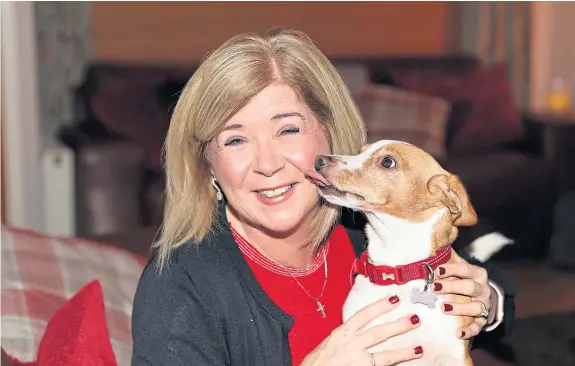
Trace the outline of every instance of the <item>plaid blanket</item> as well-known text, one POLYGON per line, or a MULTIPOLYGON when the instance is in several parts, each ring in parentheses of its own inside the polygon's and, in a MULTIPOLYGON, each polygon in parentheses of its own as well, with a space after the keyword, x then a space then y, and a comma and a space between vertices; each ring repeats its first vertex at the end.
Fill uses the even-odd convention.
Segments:
POLYGON ((90 281, 96 279, 100 281, 104 298, 106 321, 114 353, 119 365, 129 365, 132 351, 131 332, 131 315, 133 296, 142 270, 145 263, 145 259, 120 249, 81 239, 57 238, 36 233, 2 226, 1 257, 1 342, 4 349, 9 355, 21 361, 33 361, 48 322, 56 311, 79 290, 90 281))

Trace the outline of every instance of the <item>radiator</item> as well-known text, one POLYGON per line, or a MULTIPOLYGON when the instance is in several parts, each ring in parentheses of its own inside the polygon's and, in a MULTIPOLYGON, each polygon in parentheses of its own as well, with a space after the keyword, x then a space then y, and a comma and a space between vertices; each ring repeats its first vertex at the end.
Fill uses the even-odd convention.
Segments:
POLYGON ((44 231, 49 234, 60 236, 75 236, 76 232, 75 173, 75 164, 74 153, 70 148, 61 145, 48 148, 44 151, 41 158, 43 189, 43 203, 44 231))

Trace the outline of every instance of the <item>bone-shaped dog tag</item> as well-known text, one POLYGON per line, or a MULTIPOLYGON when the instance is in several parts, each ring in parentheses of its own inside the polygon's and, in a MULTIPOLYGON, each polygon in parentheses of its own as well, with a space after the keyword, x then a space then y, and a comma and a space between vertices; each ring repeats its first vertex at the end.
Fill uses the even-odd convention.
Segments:
POLYGON ((431 309, 435 308, 435 304, 438 297, 435 293, 427 290, 419 290, 418 288, 414 288, 411 295, 411 302, 414 304, 421 304, 425 305, 431 309))

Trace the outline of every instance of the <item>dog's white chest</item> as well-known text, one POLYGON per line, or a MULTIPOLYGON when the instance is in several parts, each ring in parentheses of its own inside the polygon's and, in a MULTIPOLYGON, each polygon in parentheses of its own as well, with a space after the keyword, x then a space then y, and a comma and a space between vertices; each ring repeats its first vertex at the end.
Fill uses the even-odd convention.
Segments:
POLYGON ((459 326, 456 317, 447 315, 442 312, 443 299, 439 296, 432 307, 419 303, 412 303, 413 289, 423 290, 425 282, 421 280, 412 281, 404 285, 377 286, 373 284, 365 277, 358 275, 355 283, 344 305, 343 312, 343 322, 347 321, 351 316, 364 307, 380 299, 396 295, 400 298, 400 305, 391 312, 384 314, 369 325, 369 327, 380 324, 394 321, 402 317, 416 315, 420 318, 420 326, 405 334, 393 337, 369 351, 374 352, 409 347, 423 346, 424 355, 419 359, 401 364, 407 366, 431 366, 448 365, 453 366, 462 365, 466 355, 463 341, 457 338, 457 330, 459 326))

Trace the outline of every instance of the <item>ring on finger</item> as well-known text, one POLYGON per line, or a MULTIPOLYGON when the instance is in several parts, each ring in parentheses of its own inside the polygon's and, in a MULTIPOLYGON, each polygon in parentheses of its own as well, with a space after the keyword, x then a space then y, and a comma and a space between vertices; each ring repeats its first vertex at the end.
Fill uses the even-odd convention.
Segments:
POLYGON ((371 366, 376 366, 376 361, 374 356, 373 353, 369 352, 370 362, 371 362, 371 366))
POLYGON ((489 314, 489 313, 486 306, 484 302, 478 299, 476 299, 472 301, 478 302, 481 306, 481 312, 479 316, 482 318, 487 319, 489 314))

